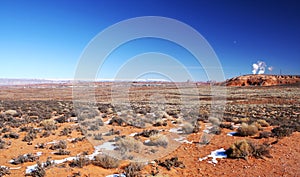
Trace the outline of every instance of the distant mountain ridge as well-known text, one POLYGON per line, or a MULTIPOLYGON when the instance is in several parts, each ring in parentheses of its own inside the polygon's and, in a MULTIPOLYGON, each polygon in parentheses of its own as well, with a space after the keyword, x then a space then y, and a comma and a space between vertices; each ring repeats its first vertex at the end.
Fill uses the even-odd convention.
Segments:
POLYGON ((273 75, 257 74, 254 74, 250 75, 245 75, 236 77, 229 79, 222 83, 222 85, 231 86, 265 86, 280 85, 291 84, 300 83, 300 75, 273 75))
POLYGON ((3 86, 19 85, 23 85, 40 84, 53 84, 68 83, 71 81, 69 80, 55 80, 39 79, 12 79, 0 78, 0 85, 3 86))

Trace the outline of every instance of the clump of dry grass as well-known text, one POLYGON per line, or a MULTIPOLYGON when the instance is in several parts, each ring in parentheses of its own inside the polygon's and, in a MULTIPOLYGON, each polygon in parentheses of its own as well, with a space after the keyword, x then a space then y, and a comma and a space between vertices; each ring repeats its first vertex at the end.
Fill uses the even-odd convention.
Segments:
POLYGON ((269 127, 270 126, 268 122, 267 121, 263 119, 260 119, 256 121, 261 127, 269 127))
POLYGON ((55 130, 57 129, 57 124, 56 126, 55 121, 50 119, 51 120, 43 120, 40 124, 42 127, 43 125, 44 130, 50 130, 48 131, 55 130))
POLYGON ((51 150, 62 149, 66 149, 67 147, 67 142, 63 140, 60 140, 59 142, 52 144, 50 148, 51 150))
POLYGON ((162 146, 166 148, 168 145, 169 141, 166 135, 159 134, 155 134, 151 136, 150 135, 150 139, 149 137, 150 141, 149 144, 151 145, 158 146, 162 146))
POLYGON ((150 137, 151 136, 159 133, 159 131, 154 129, 150 130, 143 130, 142 132, 135 135, 136 136, 150 137))
POLYGON ((30 173, 31 176, 36 177, 44 177, 46 174, 45 167, 43 167, 43 166, 38 160, 37 165, 34 170, 30 173))
POLYGON ((7 138, 18 139, 19 138, 19 134, 18 134, 14 132, 10 132, 10 133, 3 135, 3 138, 7 138))
POLYGON ((72 167, 77 167, 82 168, 82 167, 90 164, 91 162, 87 157, 83 156, 80 156, 78 157, 74 160, 71 162, 70 162, 69 166, 72 167))
POLYGON ((0 138, 0 149, 4 149, 6 146, 6 142, 0 138))
POLYGON ((219 125, 220 124, 220 120, 217 118, 213 117, 209 117, 208 120, 208 121, 214 125, 219 125))
POLYGON ((272 134, 273 133, 264 131, 259 133, 259 137, 257 138, 268 138, 272 136, 272 134))
POLYGON ((242 158, 248 160, 246 159, 250 156, 252 156, 256 158, 271 157, 269 151, 269 145, 266 144, 258 145, 252 142, 246 140, 236 141, 233 145, 231 145, 229 149, 226 150, 226 153, 229 158, 242 158))
POLYGON ((66 127, 60 132, 60 136, 67 136, 71 134, 72 132, 72 128, 70 127, 66 127))
POLYGON ((141 170, 143 169, 144 165, 140 163, 134 162, 136 163, 131 163, 127 166, 125 168, 125 175, 128 177, 141 177, 142 175, 140 173, 141 170))
POLYGON ((283 138, 284 137, 289 136, 293 133, 293 129, 292 128, 288 126, 282 125, 283 126, 276 127, 271 130, 272 132, 272 136, 279 138, 283 138))
POLYGON ((9 168, 4 166, 0 166, 0 175, 1 177, 6 175, 10 175, 11 174, 9 168))
POLYGON ((34 129, 32 129, 28 132, 27 133, 23 139, 22 141, 29 142, 34 140, 32 139, 35 139, 37 135, 37 131, 34 129))
POLYGON ((184 166, 183 162, 179 161, 178 158, 179 157, 173 157, 169 159, 167 159, 164 161, 163 162, 159 161, 158 160, 158 165, 159 165, 166 168, 167 170, 171 170, 171 167, 181 168, 185 168, 185 164, 184 166))
POLYGON ((183 133, 188 134, 192 133, 196 133, 199 132, 200 128, 199 124, 197 121, 193 123, 188 122, 183 125, 182 128, 183 133))
POLYGON ((118 159, 112 157, 107 155, 98 155, 96 156, 95 156, 93 161, 93 165, 100 166, 107 169, 113 168, 117 168, 118 167, 120 163, 118 159))
POLYGON ((70 155, 70 151, 68 151, 64 149, 58 149, 58 151, 53 154, 58 155, 70 155))
POLYGON ((116 144, 119 148, 121 151, 122 152, 134 152, 138 153, 140 152, 142 148, 142 144, 141 142, 137 140, 132 137, 126 137, 119 139, 116 143, 116 144))
POLYGON ((258 131, 258 127, 254 124, 249 125, 245 123, 242 123, 241 127, 238 128, 237 133, 241 136, 250 136, 255 135, 258 131))
POLYGON ((194 126, 190 123, 185 123, 182 127, 182 129, 183 133, 188 134, 192 133, 194 128, 194 126))
POLYGON ((27 162, 33 162, 38 159, 38 156, 36 156, 30 153, 31 154, 19 155, 16 159, 15 157, 11 163, 15 165, 21 164, 27 162))

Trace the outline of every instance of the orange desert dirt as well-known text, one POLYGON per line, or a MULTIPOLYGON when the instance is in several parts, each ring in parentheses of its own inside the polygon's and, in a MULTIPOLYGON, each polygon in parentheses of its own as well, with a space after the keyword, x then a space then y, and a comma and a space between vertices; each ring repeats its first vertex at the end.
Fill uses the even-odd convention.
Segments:
POLYGON ((285 76, 249 75, 231 79, 222 84, 154 82, 119 82, 115 83, 111 82, 79 83, 75 86, 70 83, 52 84, 12 85, 0 86, 0 176, 10 176, 14 177, 27 176, 105 176, 116 174, 131 176, 245 176, 300 176, 300 95, 299 76, 285 76), (96 103, 79 102, 76 98, 94 96, 96 103), (90 87, 83 92, 72 92, 78 88, 83 88, 87 85, 90 87), (214 159, 212 152, 217 150, 221 158, 214 159), (110 145, 108 150, 104 148, 94 149, 106 143, 110 145), (124 94, 124 89, 128 91, 128 95, 124 94), (144 162, 135 162, 142 158, 144 162), (123 105, 126 101, 130 104, 123 105))

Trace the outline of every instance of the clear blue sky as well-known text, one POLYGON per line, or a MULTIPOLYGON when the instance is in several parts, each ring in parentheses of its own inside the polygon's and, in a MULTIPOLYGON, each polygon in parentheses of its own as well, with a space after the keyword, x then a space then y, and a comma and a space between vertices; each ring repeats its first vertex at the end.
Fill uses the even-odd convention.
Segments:
MULTIPOLYGON (((269 66, 275 67, 272 73, 279 74, 280 70, 285 74, 300 74, 300 1, 294 0, 209 0, 179 1, 175 0, 169 1, 153 0, 121 1, 117 0, 105 1, 52 0, 47 1, 31 0, 26 1, 12 0, 0 0, 0 78, 73 78, 76 67, 81 54, 86 46, 92 38, 107 27, 125 19, 142 16, 162 16, 176 19, 190 25, 206 38, 215 51, 222 65, 226 79, 241 74, 251 74, 252 64, 260 60, 264 61, 269 66)), ((206 80, 205 73, 194 64, 191 56, 181 50, 176 50, 178 46, 162 40, 149 39, 148 41, 142 40, 134 41, 116 51, 107 61, 99 74, 100 78, 111 78, 116 70, 128 59, 140 53, 155 51, 172 55, 189 68, 196 80, 206 80)))

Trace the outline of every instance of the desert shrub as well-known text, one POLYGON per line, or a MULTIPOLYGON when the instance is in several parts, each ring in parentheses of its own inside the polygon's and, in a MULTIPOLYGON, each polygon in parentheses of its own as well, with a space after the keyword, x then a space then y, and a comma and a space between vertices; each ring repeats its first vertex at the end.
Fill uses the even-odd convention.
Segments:
POLYGON ((55 164, 54 161, 51 160, 51 157, 47 157, 47 159, 43 164, 44 169, 45 168, 50 167, 55 164))
POLYGON ((290 136, 293 132, 293 128, 292 130, 289 126, 281 125, 283 126, 276 127, 271 130, 272 132, 272 136, 279 138, 284 138, 282 137, 290 136))
POLYGON ((82 141, 86 138, 84 137, 78 137, 74 139, 71 141, 71 143, 75 143, 81 141, 82 141))
POLYGON ((174 109, 167 109, 166 112, 169 116, 175 116, 180 113, 180 110, 174 109))
POLYGON ((0 177, 7 175, 10 175, 11 174, 9 168, 4 166, 0 166, 0 177))
POLYGON ((20 155, 16 158, 13 159, 11 163, 15 165, 21 164, 27 162, 33 162, 38 159, 38 156, 36 156, 30 153, 31 154, 20 155))
POLYGON ((99 118, 95 120, 94 123, 95 125, 102 126, 104 125, 103 120, 100 118, 99 118))
POLYGON ((100 166, 107 169, 113 168, 117 168, 118 167, 120 163, 118 159, 112 157, 107 155, 98 155, 96 156, 95 156, 93 161, 93 165, 100 166))
POLYGON ((185 168, 185 164, 184 166, 183 162, 179 161, 178 158, 179 157, 173 157, 169 159, 167 159, 164 161, 163 162, 159 161, 158 160, 158 165, 159 165, 166 168, 167 170, 171 170, 171 167, 185 168))
POLYGON ((239 118, 239 123, 246 123, 250 121, 250 119, 248 118, 239 118))
POLYGON ((3 135, 3 138, 9 138, 18 139, 19 138, 19 134, 18 134, 14 132, 11 132, 8 134, 3 135))
POLYGON ((53 133, 49 130, 44 130, 42 134, 41 133, 40 138, 47 137, 48 137, 53 133))
POLYGON ((53 153, 56 155, 70 155, 70 151, 68 151, 64 149, 58 149, 58 151, 53 153))
POLYGON ((199 132, 200 128, 200 126, 198 122, 199 121, 195 121, 197 122, 191 123, 188 122, 183 125, 182 128, 183 133, 188 134, 192 133, 196 133, 199 132))
POLYGON ((68 118, 65 116, 61 116, 55 119, 55 121, 59 123, 64 123, 68 121, 68 118))
POLYGON ((36 177, 44 177, 46 174, 45 168, 43 166, 40 162, 37 162, 37 166, 35 168, 30 174, 31 176, 36 177))
POLYGON ((94 140, 103 140, 102 134, 100 133, 96 134, 94 134, 94 140))
POLYGON ((41 122, 40 125, 43 126, 44 130, 50 130, 48 131, 55 130, 57 129, 57 125, 56 125, 54 120, 45 120, 41 122))
POLYGON ((135 152, 139 153, 140 152, 142 147, 142 143, 141 142, 137 140, 132 137, 123 137, 125 138, 120 138, 116 143, 116 144, 119 148, 121 151, 122 152, 135 152))
POLYGON ((23 126, 25 127, 20 127, 19 130, 19 132, 28 132, 34 128, 30 126, 31 127, 27 126, 23 126))
POLYGON ((262 125, 257 122, 252 122, 254 123, 250 124, 256 126, 259 131, 263 130, 263 127, 261 126, 262 125))
POLYGON ((260 119, 256 121, 261 127, 269 127, 270 126, 268 122, 267 121, 263 119, 260 119))
POLYGON ((242 158, 247 159, 249 155, 250 157, 253 151, 252 146, 249 142, 250 141, 244 140, 243 140, 235 142, 233 145, 231 145, 229 149, 226 150, 226 153, 228 157, 233 158, 242 158))
POLYGON ((145 122, 140 119, 129 119, 128 121, 127 119, 127 124, 133 126, 137 128, 145 128, 146 125, 145 122))
POLYGON ((99 126, 92 124, 90 124, 88 130, 91 131, 95 131, 99 130, 99 126))
POLYGON ((140 173, 141 170, 143 169, 144 165, 140 163, 134 162, 136 163, 131 163, 127 166, 126 166, 124 170, 125 170, 125 176, 128 177, 141 177, 142 175, 140 173))
POLYGON ((233 130, 234 128, 232 124, 228 124, 222 123, 220 124, 220 128, 224 128, 228 129, 233 130))
POLYGON ((51 150, 62 149, 66 149, 67 147, 67 142, 63 140, 60 140, 59 142, 52 144, 50 148, 51 150))
POLYGON ((264 131, 259 133, 259 137, 257 138, 268 138, 272 136, 272 134, 273 133, 264 131))
POLYGON ((252 154, 252 147, 247 140, 240 140, 242 141, 238 141, 234 143, 234 144, 230 146, 230 148, 226 150, 226 153, 229 158, 243 158, 245 159, 252 154))
POLYGON ((36 137, 36 133, 37 134, 33 129, 28 132, 27 133, 25 136, 22 141, 29 142, 33 141, 36 137))
POLYGON ((245 123, 242 123, 241 127, 239 127, 237 131, 238 135, 243 136, 251 136, 257 133, 258 132, 258 128, 253 124, 249 125, 245 123))
POLYGON ((183 133, 188 134, 193 132, 194 126, 190 123, 185 123, 182 127, 182 129, 183 133))
POLYGON ((269 150, 269 146, 266 144, 258 145, 246 140, 236 141, 233 145, 231 145, 229 149, 226 150, 226 153, 229 158, 241 158, 246 159, 250 156, 253 156, 257 158, 268 157, 270 157, 269 150))
POLYGON ((72 128, 66 127, 60 132, 60 136, 66 136, 71 134, 72 132, 72 128))
POLYGON ((43 149, 46 148, 46 144, 42 143, 37 143, 39 144, 35 145, 35 148, 39 149, 43 149))
POLYGON ((82 108, 81 110, 77 110, 77 117, 79 121, 82 121, 88 119, 92 119, 99 115, 99 114, 98 110, 97 110, 90 108, 82 108))
POLYGON ((153 126, 156 127, 163 126, 167 126, 167 122, 166 122, 162 119, 158 119, 154 121, 153 126))
POLYGON ((106 136, 119 135, 120 135, 120 131, 112 129, 110 129, 107 133, 103 134, 106 136))
POLYGON ((4 149, 6 146, 6 142, 0 138, 0 149, 4 149))
POLYGON ((8 127, 4 127, 1 131, 1 133, 6 133, 12 130, 8 127))
POLYGON ((214 125, 219 125, 220 124, 220 120, 218 118, 210 117, 209 116, 208 121, 214 125))
POLYGON ((221 134, 221 130, 219 126, 215 125, 214 125, 209 129, 209 133, 212 134, 220 135, 221 134))
POLYGON ((169 142, 167 136, 160 134, 157 134, 150 136, 150 142, 147 144, 157 146, 162 146, 166 148, 167 147, 169 142))
POLYGON ((159 133, 159 131, 157 130, 152 129, 154 130, 143 130, 142 132, 135 135, 136 136, 150 137, 151 136, 159 133))
POLYGON ((211 139, 210 135, 209 135, 206 133, 205 132, 201 138, 200 143, 199 141, 200 145, 208 145, 210 143, 211 139))
POLYGON ((121 118, 117 117, 113 117, 109 122, 109 125, 114 125, 125 126, 126 124, 126 122, 121 118))
POLYGON ((82 167, 90 164, 92 162, 89 160, 90 159, 84 156, 80 156, 78 157, 74 160, 70 162, 69 166, 72 167, 77 167, 82 168, 82 167))
MULTIPOLYGON (((185 121, 181 118, 177 118, 177 119, 171 122, 174 124, 181 124, 185 121)), ((197 119, 197 121, 198 121, 198 120, 197 119)))
POLYGON ((269 148, 269 144, 253 144, 252 142, 253 150, 252 155, 256 158, 261 158, 265 157, 272 158, 271 154, 270 156, 269 148))
POLYGON ((73 172, 71 177, 80 177, 81 176, 81 172, 79 171, 77 172, 73 172))

